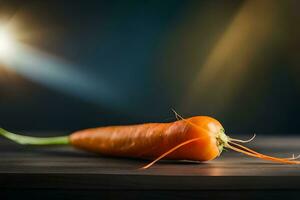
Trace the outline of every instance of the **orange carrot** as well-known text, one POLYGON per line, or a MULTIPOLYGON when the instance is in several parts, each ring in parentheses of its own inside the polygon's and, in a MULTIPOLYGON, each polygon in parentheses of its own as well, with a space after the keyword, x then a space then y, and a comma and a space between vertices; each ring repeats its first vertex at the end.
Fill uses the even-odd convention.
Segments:
POLYGON ((143 167, 143 169, 148 168, 161 159, 189 160, 200 161, 207 161, 212 160, 221 154, 224 148, 228 148, 246 155, 276 162, 291 164, 300 164, 300 161, 296 161, 294 156, 291 158, 280 158, 268 156, 257 152, 237 143, 249 142, 228 137, 225 133, 223 127, 216 119, 205 116, 199 116, 183 119, 178 114, 176 115, 182 119, 177 121, 169 123, 152 123, 136 125, 120 126, 113 126, 87 129, 75 132, 68 136, 45 138, 41 138, 19 135, 0 129, 0 134, 20 144, 37 145, 70 144, 76 148, 111 156, 140 158, 155 159, 150 163, 143 167))
POLYGON ((189 124, 182 120, 170 123, 153 123, 128 126, 124 126, 104 127, 84 130, 73 133, 70 137, 70 143, 74 146, 82 149, 107 155, 128 157, 145 158, 155 158, 174 147, 188 140, 197 138, 197 140, 167 155, 165 158, 172 159, 181 159, 205 161, 213 159, 218 156, 222 148, 222 142, 220 138, 222 133, 222 127, 220 123, 212 118, 208 117, 195 117, 187 119, 203 129, 199 129, 189 124))

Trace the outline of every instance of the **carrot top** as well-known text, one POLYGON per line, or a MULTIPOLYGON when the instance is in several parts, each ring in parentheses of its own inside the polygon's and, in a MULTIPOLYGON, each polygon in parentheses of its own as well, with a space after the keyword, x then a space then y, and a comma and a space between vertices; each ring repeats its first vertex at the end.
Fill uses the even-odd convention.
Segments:
POLYGON ((68 136, 49 137, 43 137, 43 138, 27 136, 16 134, 8 131, 2 128, 0 128, 0 135, 1 135, 17 143, 24 145, 58 145, 69 144, 69 140, 68 136))

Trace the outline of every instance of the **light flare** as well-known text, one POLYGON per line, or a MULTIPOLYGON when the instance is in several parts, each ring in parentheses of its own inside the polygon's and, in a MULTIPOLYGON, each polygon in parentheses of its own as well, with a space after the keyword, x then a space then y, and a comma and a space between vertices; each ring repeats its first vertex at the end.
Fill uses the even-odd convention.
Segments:
POLYGON ((4 28, 0 28, 0 58, 5 58, 10 57, 12 56, 15 44, 15 42, 13 38, 12 33, 7 30, 4 28))
POLYGON ((277 26, 280 13, 280 4, 269 1, 249 0, 244 3, 217 42, 203 63, 200 69, 196 75, 189 88, 182 105, 183 109, 194 110, 197 105, 202 104, 207 105, 208 109, 217 112, 221 112, 230 106, 234 98, 240 92, 246 81, 249 73, 253 73, 255 68, 254 64, 261 59, 260 55, 269 55, 265 52, 265 48, 271 45, 275 37, 273 33, 277 26))

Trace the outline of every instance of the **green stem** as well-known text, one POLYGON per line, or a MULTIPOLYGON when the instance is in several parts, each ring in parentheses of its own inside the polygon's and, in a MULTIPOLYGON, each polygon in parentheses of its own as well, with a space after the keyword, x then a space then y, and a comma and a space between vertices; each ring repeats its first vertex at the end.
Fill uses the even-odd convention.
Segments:
POLYGON ((69 144, 69 138, 68 136, 50 137, 43 137, 45 138, 26 136, 17 134, 9 132, 1 128, 0 129, 0 135, 1 135, 19 144, 26 145, 62 145, 69 144))

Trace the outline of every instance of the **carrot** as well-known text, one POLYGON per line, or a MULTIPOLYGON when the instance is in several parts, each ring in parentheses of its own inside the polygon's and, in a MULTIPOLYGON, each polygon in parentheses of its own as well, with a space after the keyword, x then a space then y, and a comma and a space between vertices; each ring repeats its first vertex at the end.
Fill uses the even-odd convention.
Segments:
POLYGON ((144 166, 143 169, 148 168, 161 159, 205 161, 213 160, 221 154, 224 148, 227 148, 245 154, 249 156, 281 163, 294 164, 300 164, 300 161, 295 161, 299 157, 285 158, 280 158, 264 155, 239 144, 251 141, 255 136, 247 141, 240 140, 232 138, 226 135, 223 127, 216 119, 206 116, 198 116, 185 119, 180 116, 176 113, 180 120, 169 123, 152 123, 136 125, 120 126, 113 126, 94 128, 78 131, 67 136, 44 138, 33 137, 15 134, 0 128, 0 135, 1 135, 20 144, 29 145, 57 145, 68 144, 77 148, 110 156, 141 158, 154 159, 152 162, 144 166))

